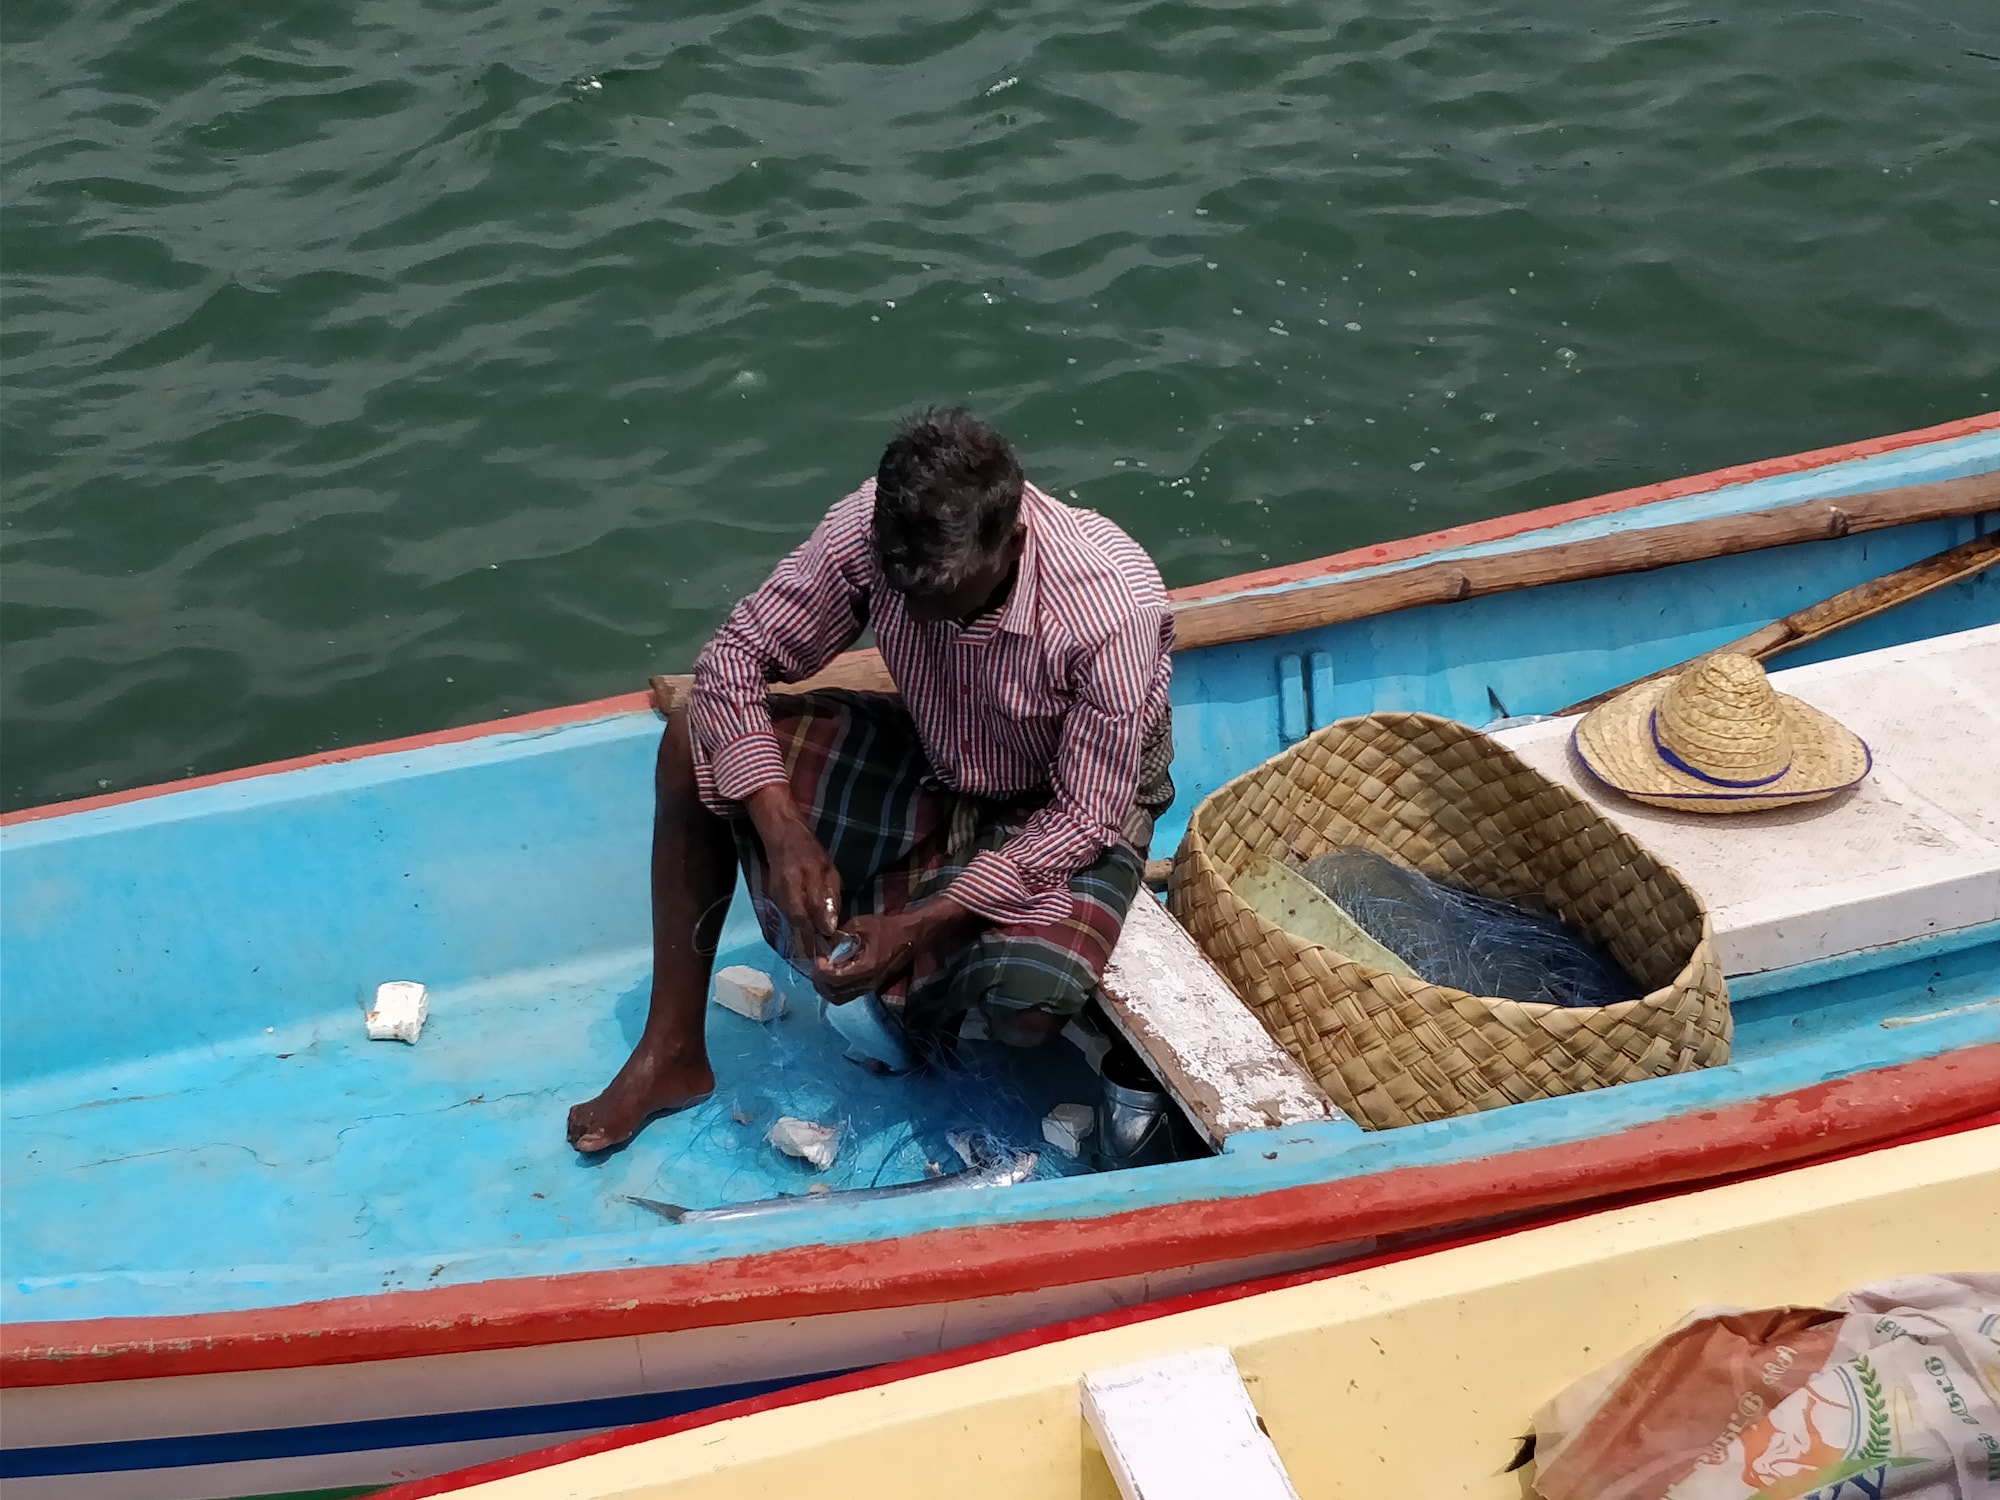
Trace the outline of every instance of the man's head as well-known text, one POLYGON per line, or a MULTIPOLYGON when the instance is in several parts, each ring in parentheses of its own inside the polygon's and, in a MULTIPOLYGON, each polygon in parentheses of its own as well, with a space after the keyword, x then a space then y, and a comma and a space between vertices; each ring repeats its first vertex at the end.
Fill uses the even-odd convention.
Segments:
POLYGON ((905 422, 885 450, 876 477, 872 544, 888 585, 904 596, 911 614, 921 621, 965 618, 991 605, 1006 588, 1020 557, 1024 535, 1020 514, 1024 477, 1009 444, 998 433, 960 408, 922 411, 905 422))

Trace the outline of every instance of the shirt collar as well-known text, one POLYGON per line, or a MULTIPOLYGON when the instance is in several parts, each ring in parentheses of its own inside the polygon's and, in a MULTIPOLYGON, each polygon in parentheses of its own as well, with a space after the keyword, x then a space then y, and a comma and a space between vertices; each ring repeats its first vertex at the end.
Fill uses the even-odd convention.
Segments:
POLYGON ((1044 507, 1052 502, 1033 486, 1024 483, 1020 515, 1025 533, 1023 549, 1018 565, 1014 585, 998 619, 998 628, 1016 635, 1032 634, 1037 613, 1041 565, 1039 531, 1044 522, 1044 507))

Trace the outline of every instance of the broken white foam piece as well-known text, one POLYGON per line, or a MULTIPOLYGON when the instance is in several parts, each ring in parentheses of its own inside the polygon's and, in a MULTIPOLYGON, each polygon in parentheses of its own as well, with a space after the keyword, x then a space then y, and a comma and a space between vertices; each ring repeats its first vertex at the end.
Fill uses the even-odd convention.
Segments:
POLYGON ((1095 1112, 1089 1105, 1071 1102, 1056 1105, 1041 1121, 1042 1136, 1051 1145, 1072 1158, 1080 1156, 1083 1142, 1093 1131, 1095 1123, 1095 1112))
POLYGON ((816 1170, 824 1171, 831 1166, 838 1153, 839 1128, 825 1126, 795 1117, 781 1115, 767 1133, 767 1141, 783 1153, 806 1161, 816 1170))
POLYGON ((765 1023, 783 1016, 786 1012, 786 1000, 783 992, 776 990, 772 978, 764 972, 742 964, 722 968, 714 977, 713 1002, 754 1022, 765 1023))
POLYGON ((373 1040, 398 1040, 412 1044, 417 1041, 428 1014, 427 988, 422 984, 412 981, 391 981, 378 986, 373 1004, 366 1015, 367 1034, 373 1040))

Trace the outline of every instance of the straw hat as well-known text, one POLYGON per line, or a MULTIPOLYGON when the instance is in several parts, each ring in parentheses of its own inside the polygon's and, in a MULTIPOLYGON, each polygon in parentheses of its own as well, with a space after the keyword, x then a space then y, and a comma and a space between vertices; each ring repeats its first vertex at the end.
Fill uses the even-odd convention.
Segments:
POLYGON ((1760 665, 1750 657, 1724 652, 1678 674, 1639 685, 1586 715, 1574 730, 1573 745, 1585 765, 1601 781, 1634 800, 1708 814, 1785 807, 1826 797, 1858 784, 1872 768, 1871 754, 1860 738, 1811 705, 1774 691, 1760 665))

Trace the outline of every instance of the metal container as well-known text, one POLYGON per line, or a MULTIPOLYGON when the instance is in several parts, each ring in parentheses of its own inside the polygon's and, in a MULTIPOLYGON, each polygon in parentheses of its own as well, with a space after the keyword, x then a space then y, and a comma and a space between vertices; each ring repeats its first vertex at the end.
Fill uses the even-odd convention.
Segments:
POLYGON ((1141 1065, 1114 1052, 1106 1057, 1101 1081, 1103 1096, 1098 1109, 1097 1150, 1099 1167, 1106 1169, 1135 1165, 1146 1159, 1162 1160, 1168 1148, 1167 1099, 1141 1065))

